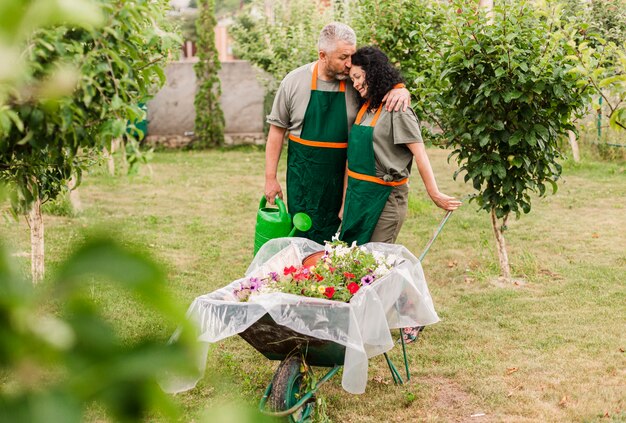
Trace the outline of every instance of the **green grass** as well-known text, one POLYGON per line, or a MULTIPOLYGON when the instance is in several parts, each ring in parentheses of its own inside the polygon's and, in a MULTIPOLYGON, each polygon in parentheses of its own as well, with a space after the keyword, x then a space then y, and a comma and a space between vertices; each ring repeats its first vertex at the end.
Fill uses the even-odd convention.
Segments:
MULTIPOLYGON (((454 213, 424 260, 425 273, 441 322, 425 329, 416 344, 408 346, 413 379, 406 386, 394 386, 382 356, 370 360, 368 390, 361 396, 344 393, 337 375, 320 389, 328 419, 334 422, 424 421, 563 422, 626 421, 625 373, 626 330, 626 170, 624 163, 610 163, 586 159, 581 163, 566 162, 557 194, 534 199, 531 213, 511 222, 506 233, 513 273, 525 283, 507 286, 497 282, 498 262, 488 215, 469 203, 454 213), (482 412, 485 417, 469 417, 482 412)), ((173 294, 186 307, 196 296, 207 293, 242 276, 251 260, 257 207, 263 191, 264 153, 256 147, 206 152, 157 152, 152 163, 134 176, 111 177, 99 168, 86 175, 79 190, 85 211, 74 217, 63 207, 53 215, 46 215, 46 266, 51 273, 78 242, 96 230, 115 235, 122 243, 146 248, 166 269, 173 294)), ((195 389, 175 396, 186 411, 185 421, 201 420, 209 412, 236 401, 255 407, 278 364, 270 362, 240 338, 232 337, 212 346, 205 376, 195 389)), ((152 334, 167 340, 172 330, 119 290, 96 280, 85 281, 95 301, 102 305, 126 341, 152 334)), ((412 179, 408 218, 397 241, 419 255, 444 213, 429 201, 416 171, 412 179)), ((452 179, 455 167, 446 163, 447 151, 428 150, 441 190, 458 197, 472 192, 472 188, 452 179)), ((9 220, 0 222, 0 237, 13 247, 24 272, 29 271, 27 225, 9 220)), ((390 354, 400 364, 401 353, 397 347, 390 354)), ((96 411, 90 420, 103 418, 96 411)))

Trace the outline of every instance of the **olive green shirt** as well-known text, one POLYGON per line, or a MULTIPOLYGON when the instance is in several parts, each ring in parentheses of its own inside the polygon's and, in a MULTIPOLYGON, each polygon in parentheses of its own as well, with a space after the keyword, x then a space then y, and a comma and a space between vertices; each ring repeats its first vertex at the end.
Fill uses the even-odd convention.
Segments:
MULTIPOLYGON (((415 112, 409 107, 407 111, 387 112, 384 107, 373 130, 373 144, 376 163, 376 176, 388 181, 396 181, 410 176, 413 155, 406 145, 417 142, 423 142, 419 122, 415 112)), ((375 112, 368 111, 364 114, 361 124, 368 125, 373 119, 375 112)))
MULTIPOLYGON (((266 119, 268 123, 288 130, 293 136, 300 137, 304 117, 311 95, 311 82, 314 63, 309 63, 290 72, 282 81, 274 99, 272 110, 266 119)), ((348 131, 354 122, 358 108, 355 91, 350 80, 345 80, 346 89, 345 91, 348 131)), ((339 91, 340 82, 336 80, 330 81, 324 81, 317 78, 317 90, 324 91, 339 91)))

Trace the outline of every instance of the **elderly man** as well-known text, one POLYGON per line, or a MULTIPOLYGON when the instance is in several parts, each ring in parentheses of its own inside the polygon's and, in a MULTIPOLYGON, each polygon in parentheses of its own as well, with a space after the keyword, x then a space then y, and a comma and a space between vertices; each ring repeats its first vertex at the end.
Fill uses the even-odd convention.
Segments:
MULTIPOLYGON (((312 218, 313 226, 304 236, 319 243, 329 240, 337 232, 340 222, 338 215, 342 201, 347 142, 349 130, 355 119, 358 107, 356 93, 348 78, 351 65, 351 56, 356 50, 356 36, 351 27, 335 22, 325 26, 320 34, 318 48, 318 60, 293 70, 282 81, 275 97, 272 110, 266 119, 270 126, 266 149, 265 188, 266 199, 273 205, 275 196, 283 198, 283 193, 277 178, 277 169, 285 133, 289 131, 287 175, 287 189, 288 209, 291 214, 305 212, 312 218)), ((409 107, 409 92, 404 88, 399 88, 391 91, 387 103, 387 110, 409 107)))

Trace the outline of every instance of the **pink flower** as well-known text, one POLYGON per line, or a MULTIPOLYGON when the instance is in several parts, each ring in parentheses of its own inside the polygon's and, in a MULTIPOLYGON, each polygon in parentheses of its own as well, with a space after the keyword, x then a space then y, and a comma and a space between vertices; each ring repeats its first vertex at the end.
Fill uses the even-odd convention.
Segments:
POLYGON ((366 275, 362 277, 361 280, 362 285, 366 286, 371 284, 374 280, 374 277, 371 275, 366 275))

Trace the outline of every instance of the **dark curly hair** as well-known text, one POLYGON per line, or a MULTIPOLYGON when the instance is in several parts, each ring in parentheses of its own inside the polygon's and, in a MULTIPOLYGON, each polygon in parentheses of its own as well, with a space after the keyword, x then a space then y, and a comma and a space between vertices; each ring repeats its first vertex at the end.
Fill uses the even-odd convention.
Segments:
POLYGON ((382 52, 379 48, 372 46, 366 46, 358 49, 351 57, 352 65, 361 66, 365 73, 365 81, 367 85, 367 91, 366 98, 361 98, 357 92, 357 97, 361 106, 365 101, 370 100, 370 108, 374 109, 378 108, 387 92, 393 88, 393 86, 404 81, 399 71, 390 62, 386 54, 382 52))

